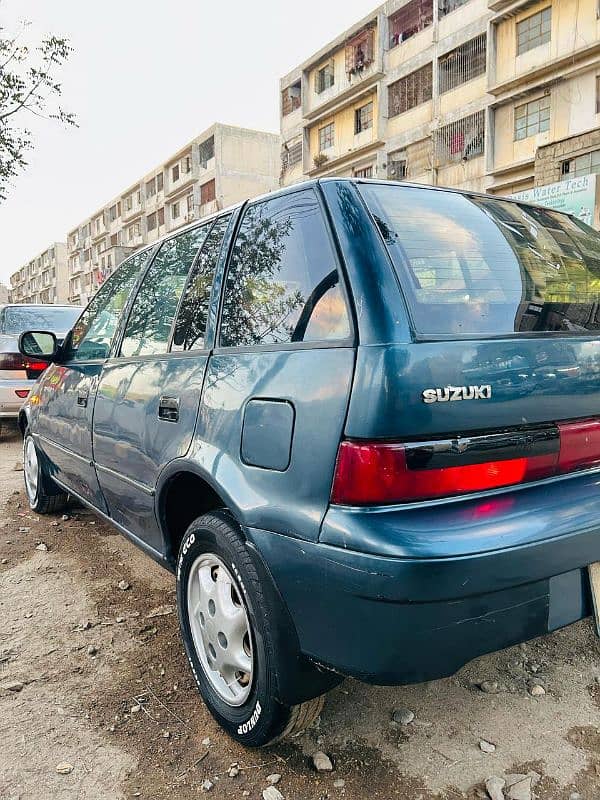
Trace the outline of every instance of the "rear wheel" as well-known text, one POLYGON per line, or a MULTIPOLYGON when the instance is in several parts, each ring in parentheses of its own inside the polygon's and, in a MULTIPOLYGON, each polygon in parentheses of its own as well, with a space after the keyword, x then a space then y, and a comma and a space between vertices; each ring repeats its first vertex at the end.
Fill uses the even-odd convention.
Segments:
POLYGON ((31 433, 27 429, 23 442, 23 463, 25 487, 28 500, 31 509, 39 514, 55 513, 64 509, 67 502, 67 494, 61 491, 57 487, 46 474, 39 456, 38 451, 31 433))
POLYGON ((296 705, 284 704, 277 699, 278 670, 282 663, 281 653, 275 652, 277 638, 271 628, 277 615, 266 595, 238 527, 225 511, 202 516, 190 526, 181 545, 177 567, 177 599, 183 641, 199 690, 210 712, 229 735, 246 746, 257 747, 268 745, 303 730, 313 722, 323 709, 324 697, 319 696, 296 705))

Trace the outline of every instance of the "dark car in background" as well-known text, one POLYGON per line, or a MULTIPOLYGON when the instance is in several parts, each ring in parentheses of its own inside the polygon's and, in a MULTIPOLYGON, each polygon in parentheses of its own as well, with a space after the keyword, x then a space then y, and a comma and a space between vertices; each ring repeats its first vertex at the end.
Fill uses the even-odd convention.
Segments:
POLYGON ((72 306, 44 305, 7 304, 0 306, 0 430, 3 420, 16 419, 20 408, 36 380, 46 367, 48 362, 31 357, 25 357, 19 352, 18 345, 19 336, 23 331, 33 328, 39 328, 54 332, 60 340, 72 326, 81 312, 81 308, 72 306))
POLYGON ((198 687, 210 711, 230 735, 250 747, 268 744, 305 728, 321 710, 323 694, 347 675, 376 684, 412 683, 449 675, 475 656, 544 634, 591 614, 600 557, 600 380, 589 368, 600 355, 600 234, 568 215, 496 197, 392 182, 328 179, 304 183, 218 213, 133 254, 104 284, 61 344, 39 327, 21 335, 21 352, 50 362, 20 414, 27 495, 35 513, 57 511, 71 495, 86 503, 175 575, 182 638, 198 687))

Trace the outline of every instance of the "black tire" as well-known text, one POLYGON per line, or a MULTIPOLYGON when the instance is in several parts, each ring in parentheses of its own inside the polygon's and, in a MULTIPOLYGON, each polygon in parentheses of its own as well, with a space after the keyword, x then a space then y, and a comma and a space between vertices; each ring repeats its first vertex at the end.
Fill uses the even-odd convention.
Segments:
POLYGON ((232 738, 247 747, 260 747, 270 745, 304 730, 314 722, 323 708, 324 694, 294 705, 289 705, 277 700, 278 670, 285 666, 285 655, 275 650, 279 637, 273 628, 280 616, 271 599, 271 593, 265 591, 238 526, 227 511, 218 511, 201 517, 190 525, 182 541, 177 562, 177 601, 181 631, 186 653, 200 693, 211 714, 232 738), (207 554, 217 557, 230 571, 229 575, 244 602, 252 638, 253 671, 249 696, 241 705, 233 706, 225 702, 215 689, 208 678, 194 643, 188 611, 188 584, 194 561, 207 554))
POLYGON ((63 510, 67 506, 68 496, 51 479, 47 473, 41 456, 29 429, 26 429, 23 440, 23 462, 25 489, 30 508, 36 513, 41 515, 57 513, 63 510), (37 480, 34 488, 28 479, 28 448, 33 448, 35 452, 37 471, 37 480))

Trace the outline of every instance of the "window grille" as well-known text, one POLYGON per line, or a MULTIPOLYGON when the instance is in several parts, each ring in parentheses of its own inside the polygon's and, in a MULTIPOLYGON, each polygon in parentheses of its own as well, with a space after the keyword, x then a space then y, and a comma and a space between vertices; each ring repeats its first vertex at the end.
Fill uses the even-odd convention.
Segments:
POLYGON ((372 128, 373 123, 373 103, 372 101, 359 108, 355 109, 355 135, 372 128))
POLYGON ((393 117, 432 99, 432 62, 391 84, 388 88, 388 117, 393 117))
POLYGON ((359 73, 373 62, 374 58, 374 32, 373 28, 367 28, 355 36, 346 43, 345 52, 345 61, 346 73, 350 75, 359 73))
POLYGON ((288 147, 284 147, 282 150, 282 169, 285 170, 292 167, 296 164, 302 161, 302 142, 298 142, 288 147))
POLYGON ((408 162, 406 149, 403 149, 389 153, 387 157, 387 179, 400 181, 406 179, 408 174, 408 162))
POLYGON ((561 179, 563 181, 587 175, 600 173, 600 150, 596 150, 562 162, 561 167, 561 179))
POLYGON ((439 59, 439 90, 440 94, 450 90, 475 78, 485 73, 486 65, 486 33, 481 35, 465 43, 439 59))
POLYGON ((438 8, 440 18, 450 13, 463 5, 470 0, 439 0, 438 8))
POLYGON ((436 165, 441 166, 455 162, 466 161, 483 154, 485 141, 485 126, 484 111, 480 111, 467 117, 460 119, 437 130, 434 135, 434 154, 436 165))
POLYGON ((202 166, 205 168, 208 161, 214 157, 214 136, 212 136, 200 144, 198 152, 199 154, 199 160, 202 166))
POLYGON ((530 136, 549 130, 550 114, 550 95, 546 95, 536 100, 526 103, 515 108, 515 120, 514 139, 519 140, 527 138, 530 136))
POLYGON ((406 40, 433 23, 433 0, 410 0, 412 1, 403 6, 389 18, 389 44, 391 49, 406 40))
POLYGON ((517 23, 516 27, 517 37, 517 55, 521 54, 550 41, 551 35, 551 6, 548 7, 536 13, 517 23))
POLYGON ((285 88, 282 92, 282 116, 286 116, 301 106, 301 85, 299 81, 295 84, 285 88))
POLYGON ((329 148, 333 147, 334 143, 335 127, 334 123, 330 123, 319 129, 319 151, 321 152, 329 148))
POLYGON ((319 94, 334 85, 334 67, 333 62, 329 62, 315 73, 315 92, 319 94))
POLYGON ((353 174, 355 178, 364 178, 368 179, 373 177, 373 166, 372 165, 363 168, 355 169, 353 174))

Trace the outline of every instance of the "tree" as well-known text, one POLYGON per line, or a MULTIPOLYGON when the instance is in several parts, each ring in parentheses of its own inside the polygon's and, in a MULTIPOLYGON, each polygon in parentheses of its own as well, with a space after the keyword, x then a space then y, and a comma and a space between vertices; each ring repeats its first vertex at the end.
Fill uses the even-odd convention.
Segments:
POLYGON ((72 50, 67 39, 54 36, 47 37, 32 49, 22 41, 29 23, 23 23, 21 28, 16 34, 6 37, 4 29, 0 27, 0 201, 5 200, 11 180, 27 165, 26 154, 33 146, 33 136, 26 123, 28 116, 54 120, 67 125, 76 125, 74 114, 66 111, 56 102, 62 92, 61 83, 57 81, 56 74, 67 60, 72 50))

